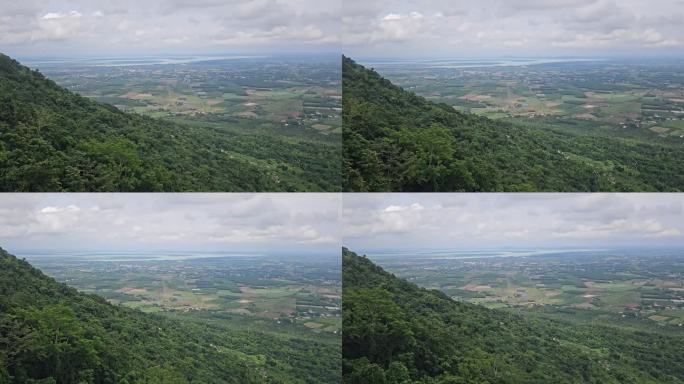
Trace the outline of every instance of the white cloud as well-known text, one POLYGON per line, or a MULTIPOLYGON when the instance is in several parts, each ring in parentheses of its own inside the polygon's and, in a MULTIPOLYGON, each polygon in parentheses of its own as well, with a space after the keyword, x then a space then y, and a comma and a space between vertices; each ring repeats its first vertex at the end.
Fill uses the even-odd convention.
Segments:
POLYGON ((390 0, 374 1, 348 0, 351 4, 344 6, 343 29, 344 53, 353 56, 377 57, 398 56, 452 57, 470 55, 544 55, 567 54, 587 55, 632 54, 646 48, 650 52, 668 52, 668 47, 684 46, 684 30, 681 26, 684 15, 684 4, 678 0, 656 0, 649 2, 634 0, 483 0, 468 3, 445 0, 430 0, 418 1, 390 0))
POLYGON ((343 197, 344 244, 353 248, 432 247, 489 247, 515 245, 582 246, 593 244, 622 245, 684 244, 684 196, 677 194, 410 194, 348 194, 343 197))
POLYGON ((70 18, 79 18, 83 16, 81 13, 75 10, 65 13, 49 13, 45 14, 42 18, 44 20, 52 20, 70 18))
POLYGON ((13 55, 79 54, 162 53, 223 52, 229 50, 276 51, 335 51, 340 41, 340 0, 192 0, 149 0, 144 1, 124 0, 117 2, 102 0, 60 0, 54 1, 26 0, 24 6, 3 4, 0 16, 0 51, 13 55))
POLYGON ((339 195, 317 194, 145 194, 141 195, 117 194, 43 194, 37 195, 7 194, 0 197, 0 246, 26 249, 70 246, 74 248, 161 247, 173 248, 253 248, 283 251, 303 249, 325 249, 332 253, 340 246, 339 207, 339 195))
POLYGON ((619 29, 606 33, 581 33, 574 35, 566 40, 560 39, 552 43, 553 46, 562 47, 589 48, 609 47, 616 44, 627 45, 633 45, 647 48, 677 46, 682 44, 682 40, 665 38, 663 35, 654 29, 649 29, 642 31, 631 31, 624 29, 619 29))
POLYGON ((77 212, 81 209, 77 206, 72 204, 64 207, 56 206, 48 206, 44 208, 39 211, 41 213, 50 213, 71 212, 77 212))
POLYGON ((413 204, 406 206, 391 205, 385 208, 383 212, 400 212, 413 210, 415 211, 422 210, 423 206, 421 204, 417 203, 413 203, 413 204))
MULTIPOLYGON (((424 208, 420 203, 414 203, 403 205, 389 205, 377 211, 370 211, 364 222, 356 222, 352 219, 344 229, 347 236, 358 237, 382 235, 411 233, 423 225, 422 212, 424 208)), ((354 215, 356 210, 348 210, 344 212, 345 217, 354 215)))

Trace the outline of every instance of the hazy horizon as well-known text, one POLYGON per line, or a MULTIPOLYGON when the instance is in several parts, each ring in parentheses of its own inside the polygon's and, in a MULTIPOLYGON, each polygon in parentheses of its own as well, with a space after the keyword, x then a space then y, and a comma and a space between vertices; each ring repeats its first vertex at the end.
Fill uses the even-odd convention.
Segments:
POLYGON ((517 59, 519 60, 536 59, 580 60, 603 61, 635 60, 668 60, 684 58, 684 53, 680 52, 672 52, 670 53, 659 53, 652 55, 645 55, 627 54, 623 55, 617 54, 612 55, 590 54, 583 55, 579 54, 575 55, 545 55, 541 53, 536 55, 487 55, 439 56, 441 55, 414 57, 392 56, 387 57, 383 56, 356 56, 344 55, 356 61, 392 61, 392 63, 400 63, 405 62, 409 63, 422 62, 449 61, 449 60, 458 61, 493 60, 517 59))
MULTIPOLYGON (((644 245, 633 244, 631 245, 610 245, 597 247, 595 244, 590 244, 565 245, 558 247, 554 247, 551 245, 529 245, 519 244, 477 247, 479 246, 462 247, 458 246, 448 247, 432 247, 428 246, 414 247, 410 246, 398 247, 388 247, 376 246, 363 248, 368 252, 387 253, 412 253, 420 252, 425 254, 443 252, 465 253, 472 252, 491 252, 522 251, 587 251, 585 252, 596 251, 627 250, 675 250, 684 249, 684 244, 678 245, 666 246, 652 245, 654 244, 644 245)), ((351 251, 357 251, 347 246, 343 244, 343 247, 347 248, 351 251)))
POLYGON ((204 58, 211 60, 220 60, 221 58, 242 59, 267 58, 280 57, 312 57, 338 56, 340 52, 334 51, 300 51, 285 52, 263 51, 248 52, 236 51, 223 51, 196 53, 180 51, 178 52, 156 53, 145 54, 143 53, 114 53, 112 54, 100 53, 93 54, 83 53, 68 55, 50 54, 52 55, 38 54, 23 55, 11 56, 16 59, 43 60, 96 60, 101 59, 105 60, 126 59, 142 59, 165 58, 185 58, 189 57, 204 58))
MULTIPOLYGON (((229 248, 221 249, 178 249, 164 248, 154 249, 146 248, 136 249, 132 248, 128 249, 107 248, 97 249, 83 249, 77 248, 53 250, 47 249, 36 249, 21 246, 11 249, 3 248, 0 244, 0 248, 17 257, 52 257, 85 258, 96 256, 121 256, 132 259, 136 256, 169 256, 179 260, 188 260, 204 258, 242 258, 246 257, 253 258, 288 257, 300 255, 305 256, 314 256, 335 257, 339 256, 335 249, 322 249, 270 250, 233 250, 229 248)), ((157 259, 164 260, 162 257, 157 259)))

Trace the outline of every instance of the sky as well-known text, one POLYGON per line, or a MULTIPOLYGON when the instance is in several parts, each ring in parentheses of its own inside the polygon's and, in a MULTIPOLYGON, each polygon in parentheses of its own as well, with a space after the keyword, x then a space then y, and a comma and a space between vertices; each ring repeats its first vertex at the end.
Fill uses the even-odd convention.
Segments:
POLYGON ((341 49, 348 55, 359 58, 430 58, 486 56, 638 56, 681 55, 684 49, 684 0, 371 0, 29 0, 0 0, 0 52, 19 57, 52 56, 134 56, 160 54, 299 52, 337 52, 341 49))
POLYGON ((340 196, 336 194, 145 194, 4 194, 0 195, 0 246, 8 251, 117 251, 173 250, 184 251, 247 251, 266 254, 301 252, 324 252, 328 255, 338 253, 341 246, 339 220, 340 196))
POLYGON ((123 56, 127 55, 273 52, 339 52, 341 25, 341 0, 76 0, 0 0, 0 51, 11 56, 33 57, 40 56, 123 56))
POLYGON ((357 58, 417 58, 521 56, 655 56, 684 53, 684 0, 476 0, 343 0, 343 50, 345 54, 357 58))
POLYGON ((382 249, 479 249, 530 247, 548 248, 569 247, 577 248, 634 246, 655 247, 684 247, 684 196, 680 194, 461 194, 398 193, 388 194, 268 194, 117 194, 1 194, 0 199, 0 247, 10 251, 143 251, 147 250, 188 251, 240 251, 272 254, 298 252, 335 254, 343 245, 360 252, 382 249))
POLYGON ((684 194, 518 194, 514 193, 500 194, 457 194, 344 194, 343 199, 343 242, 346 247, 359 252, 386 249, 482 249, 530 247, 547 248, 570 247, 574 248, 638 246, 649 247, 684 247, 684 194))

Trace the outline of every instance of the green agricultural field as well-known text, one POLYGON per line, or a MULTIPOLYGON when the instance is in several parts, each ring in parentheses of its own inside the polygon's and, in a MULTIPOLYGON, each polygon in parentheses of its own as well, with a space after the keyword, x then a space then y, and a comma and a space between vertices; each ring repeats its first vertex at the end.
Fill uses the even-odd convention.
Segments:
POLYGON ((218 258, 208 262, 180 261, 176 262, 164 261, 88 261, 74 257, 55 263, 43 258, 35 261, 48 274, 85 292, 98 294, 114 304, 152 313, 174 314, 212 313, 217 314, 229 314, 272 322, 286 323, 299 328, 301 332, 311 332, 340 333, 340 314, 341 290, 338 259, 320 263, 309 261, 280 260, 274 257, 261 260, 257 262, 249 258, 218 258), (318 279, 305 276, 324 276, 318 279))
POLYGON ((469 112, 498 120, 510 118, 542 119, 549 116, 553 116, 580 121, 594 121, 617 129, 627 125, 641 127, 646 135, 654 136, 664 132, 646 129, 655 126, 684 130, 684 89, 680 63, 668 62, 655 66, 645 63, 612 62, 608 61, 558 63, 527 66, 491 66, 492 62, 484 60, 481 67, 459 67, 459 62, 455 61, 453 67, 435 66, 418 63, 369 62, 371 66, 394 83, 433 101, 447 104, 460 111, 469 112), (617 82, 608 83, 605 79, 619 77, 617 82))
POLYGON ((629 320, 642 325, 680 326, 684 319, 684 256, 677 251, 648 252, 600 251, 581 253, 569 251, 564 254, 553 254, 530 257, 493 257, 478 259, 432 259, 419 256, 404 258, 398 261, 380 254, 369 256, 374 260, 398 276, 426 288, 441 290, 455 300, 478 304, 491 308, 506 308, 519 311, 542 311, 568 317, 571 312, 574 319, 609 321, 619 323, 629 320))
POLYGON ((304 127, 319 126, 313 128, 324 133, 331 133, 339 128, 341 93, 339 79, 334 78, 334 68, 326 68, 327 72, 308 64, 303 60, 277 65, 271 60, 264 59, 260 61, 250 61, 242 63, 238 61, 201 63, 186 65, 140 66, 131 71, 126 67, 71 67, 53 66, 45 68, 45 73, 61 85, 76 90, 82 95, 116 106, 120 109, 158 118, 189 118, 197 121, 212 120, 216 116, 262 121, 281 125, 287 122, 304 127), (321 128, 321 120, 326 120, 329 127, 321 128), (85 76, 73 76, 71 71, 78 71, 85 76), (305 71, 311 71, 311 75, 307 76, 305 71), (279 77, 276 81, 266 80, 279 77))

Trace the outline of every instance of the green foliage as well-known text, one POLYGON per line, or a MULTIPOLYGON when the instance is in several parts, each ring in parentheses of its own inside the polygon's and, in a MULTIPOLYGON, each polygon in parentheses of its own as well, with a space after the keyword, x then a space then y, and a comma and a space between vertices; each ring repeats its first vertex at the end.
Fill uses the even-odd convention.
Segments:
POLYGON ((96 350, 97 340, 91 340, 85 337, 85 332, 72 310, 67 306, 59 304, 38 308, 32 307, 16 309, 13 320, 23 325, 27 333, 16 339, 18 344, 14 358, 17 377, 32 377, 31 372, 40 372, 40 376, 52 377, 59 383, 71 383, 90 382, 93 378, 93 372, 91 368, 98 365, 96 350))
POLYGON ((0 54, 0 191, 7 191, 328 191, 340 191, 340 142, 332 137, 318 140, 298 140, 274 133, 252 132, 235 132, 227 124, 181 124, 123 112, 112 106, 95 102, 67 91, 41 75, 0 54))
POLYGON ((597 130, 570 129, 559 126, 500 122, 456 111, 448 105, 434 103, 398 87, 372 70, 367 69, 344 56, 343 66, 343 190, 348 191, 669 191, 684 191, 684 151, 681 144, 665 140, 661 141, 597 130))
POLYGON ((610 326, 590 326, 546 318, 527 317, 452 300, 442 292, 423 289, 389 274, 365 258, 343 248, 343 384, 422 383, 439 384, 496 383, 684 383, 684 336, 642 331, 633 331, 610 326))
POLYGON ((44 275, 24 261, 19 260, 0 249, 0 383, 31 383, 52 384, 73 383, 114 384, 155 383, 163 384, 207 383, 339 383, 340 354, 338 345, 300 338, 294 335, 265 333, 261 331, 232 329, 228 320, 200 321, 171 319, 111 305, 98 296, 81 293, 44 275))

